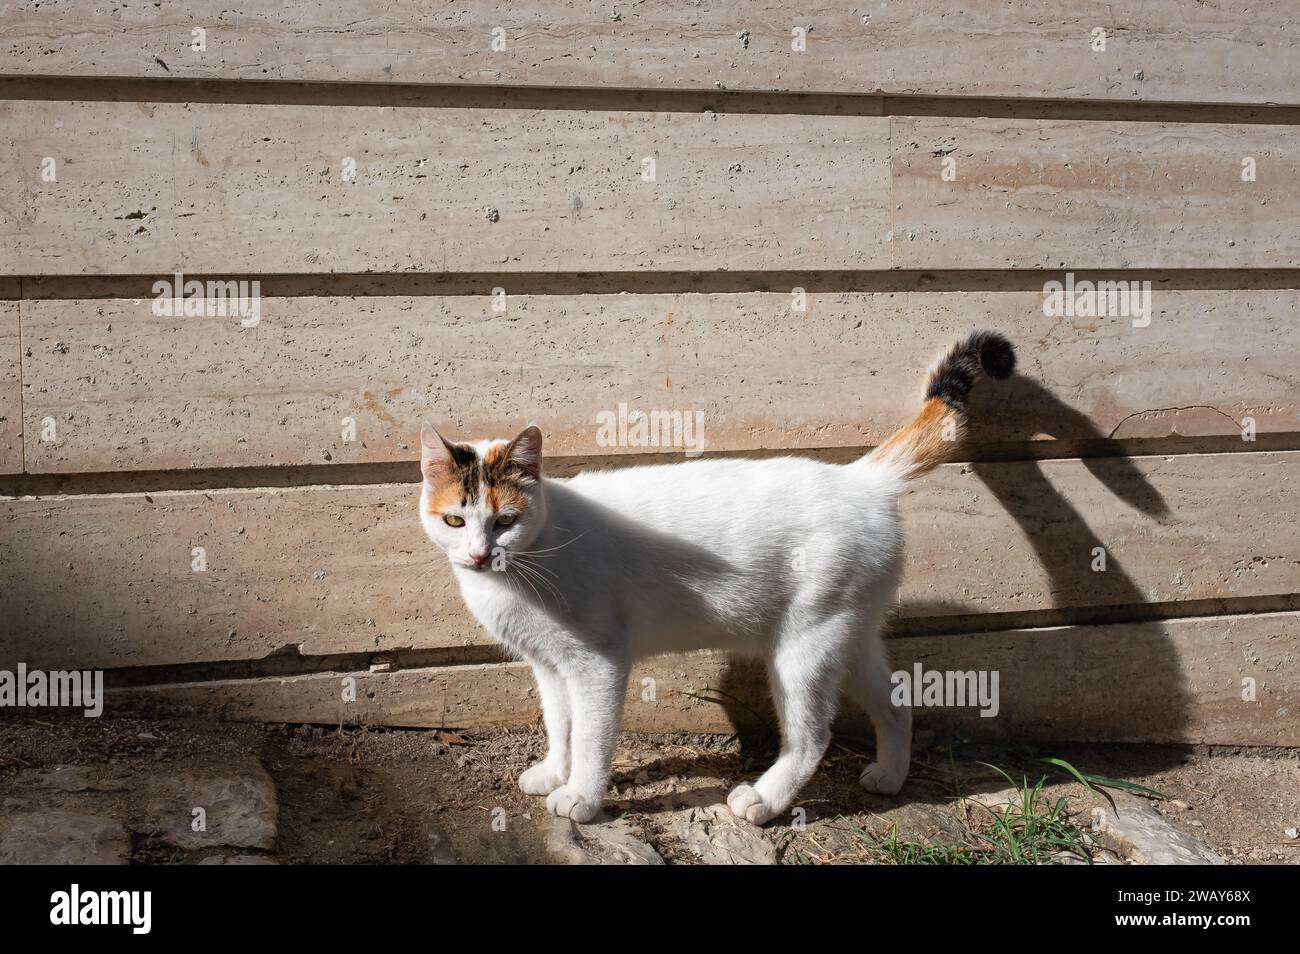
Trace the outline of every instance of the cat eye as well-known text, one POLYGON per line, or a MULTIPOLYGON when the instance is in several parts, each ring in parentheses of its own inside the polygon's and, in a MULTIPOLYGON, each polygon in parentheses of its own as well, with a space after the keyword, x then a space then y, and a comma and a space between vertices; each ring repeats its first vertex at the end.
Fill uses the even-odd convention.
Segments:
POLYGON ((496 525, 500 527, 508 527, 515 523, 517 517, 513 514, 501 514, 496 520, 496 525))
POLYGON ((456 528, 462 527, 466 524, 462 517, 448 514, 443 517, 445 523, 449 526, 456 528))

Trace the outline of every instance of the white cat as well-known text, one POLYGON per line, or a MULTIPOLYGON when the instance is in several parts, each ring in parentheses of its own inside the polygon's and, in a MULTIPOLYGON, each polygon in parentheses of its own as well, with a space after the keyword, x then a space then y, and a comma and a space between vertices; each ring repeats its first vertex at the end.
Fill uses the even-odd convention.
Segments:
POLYGON ((871 453, 845 466, 799 458, 707 460, 583 473, 566 481, 542 477, 542 433, 532 425, 513 439, 452 444, 428 426, 422 433, 421 521, 430 539, 447 554, 466 604, 485 629, 534 668, 550 752, 519 777, 524 793, 546 796, 549 811, 585 823, 598 814, 606 791, 630 667, 637 660, 660 653, 707 649, 728 650, 765 659, 782 738, 779 758, 755 783, 738 785, 727 797, 731 812, 758 825, 787 811, 826 751, 841 688, 869 714, 876 732, 877 754, 860 778, 868 791, 897 794, 910 768, 911 709, 891 705, 891 680, 880 630, 899 583, 902 547, 896 499, 908 480, 947 460, 964 430, 966 394, 981 373, 1000 379, 1014 371, 1015 353, 1004 336, 982 331, 955 345, 929 373, 922 413, 871 453))

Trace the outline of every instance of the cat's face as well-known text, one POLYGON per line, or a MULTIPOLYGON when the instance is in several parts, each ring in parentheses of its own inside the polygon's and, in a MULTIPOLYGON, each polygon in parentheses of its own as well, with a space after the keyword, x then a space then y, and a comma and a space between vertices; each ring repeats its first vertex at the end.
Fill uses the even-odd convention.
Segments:
POLYGON ((420 501, 421 522, 431 541, 445 552, 452 564, 483 572, 505 569, 513 551, 525 550, 541 529, 545 518, 541 489, 541 431, 532 425, 512 440, 484 441, 472 444, 450 442, 427 424, 421 432, 423 484, 420 501))

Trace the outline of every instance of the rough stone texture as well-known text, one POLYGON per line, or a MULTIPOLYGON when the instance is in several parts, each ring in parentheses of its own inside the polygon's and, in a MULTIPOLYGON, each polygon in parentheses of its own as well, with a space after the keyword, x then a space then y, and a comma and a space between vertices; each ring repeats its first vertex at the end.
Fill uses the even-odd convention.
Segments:
POLYGON ((278 808, 274 783, 261 765, 250 761, 234 765, 188 764, 146 784, 146 802, 142 827, 167 842, 184 849, 224 846, 270 849, 274 846, 277 828, 278 808), (202 807, 206 813, 206 830, 193 831, 194 809, 202 807))
MULTIPOLYGON (((464 610, 448 569, 413 519, 415 485, 373 485, 0 499, 0 573, 7 611, 0 620, 0 644, 30 665, 129 666, 260 658, 293 646, 308 655, 483 643, 486 638, 464 610), (191 548, 205 547, 207 571, 193 571, 191 548), (410 598, 417 579, 422 597, 410 598)), ((945 465, 922 481, 900 501, 908 543, 900 612, 904 619, 952 619, 994 612, 1043 612, 1166 601, 1282 597, 1300 592, 1300 562, 1287 558, 1294 548, 1287 516, 1300 509, 1300 452, 945 465), (1095 546, 1107 550, 1107 571, 1091 571, 1095 546), (952 534, 955 520, 968 532, 952 534)))
POLYGON ((1294 267, 1300 263, 1300 233, 1291 225, 1299 216, 1300 132, 1292 126, 1188 124, 1149 122, 1096 123, 1061 120, 898 117, 891 119, 893 227, 894 243, 930 268, 1109 268, 1294 267), (1277 179, 1242 182, 1240 176, 1242 157, 1250 157, 1277 179), (956 181, 944 181, 941 153, 957 160, 956 181))
POLYGON ((43 209, 24 229, 0 232, 0 267, 8 274, 206 274, 432 272, 940 269, 1294 268, 1300 261, 1300 236, 1286 224, 1300 216, 1300 131, 1289 125, 1136 122, 633 111, 331 106, 325 123, 319 106, 212 103, 137 103, 8 101, 0 116, 24 132, 29 154, 60 156, 87 142, 101 160, 49 183, 34 181, 22 163, 0 161, 0 183, 43 209), (341 180, 338 142, 356 151, 367 186, 341 180), (1257 157, 1263 171, 1253 184, 1236 177, 1242 156, 1257 157), (184 205, 167 203, 158 182, 165 173, 186 196, 184 205), (941 152, 953 152, 961 170, 955 182, 942 181, 941 152), (641 180, 642 159, 657 159, 656 182, 641 180), (746 156, 742 172, 727 170, 727 152, 746 156), (500 208, 497 223, 481 214, 494 201, 500 208), (441 206, 431 211, 428 196, 436 188, 441 206))
MULTIPOLYGON (((1292 746, 1300 744, 1300 721, 1288 715, 1300 702, 1300 685, 1291 676, 1293 659, 1300 646, 1300 616, 1293 613, 1209 617, 1169 621, 901 639, 890 643, 894 665, 904 669, 919 661, 925 668, 964 671, 987 669, 1000 672, 1000 707, 997 718, 982 718, 975 707, 918 710, 917 721, 928 727, 957 730, 970 737, 1015 739, 1246 744, 1292 746), (1256 702, 1242 701, 1243 679, 1255 680, 1256 702)), ((989 572, 1007 570, 1007 563, 989 559, 989 572)))
MULTIPOLYGON (((538 863, 539 848, 535 844, 538 835, 533 829, 535 822, 531 819, 524 823, 512 822, 505 828, 480 830, 471 845, 462 846, 463 855, 456 863, 465 863, 465 859, 471 859, 474 864, 501 865, 520 865, 538 863)), ((445 853, 437 858, 437 863, 450 863, 445 853)))
POLYGON ((557 110, 332 105, 209 103, 8 101, 0 104, 0 122, 23 130, 26 155, 59 157, 93 149, 97 162, 61 164, 58 183, 44 183, 30 173, 29 164, 0 153, 0 190, 23 195, 42 210, 21 228, 0 231, 0 270, 6 274, 223 274, 405 272, 634 271, 864 268, 888 265, 889 120, 880 116, 587 109, 557 110), (744 155, 744 172, 728 172, 727 155, 744 155), (356 181, 344 179, 343 157, 356 158, 356 181), (655 159, 654 182, 642 179, 645 158, 655 159), (487 206, 498 207, 498 222, 482 214, 487 206), (172 203, 172 188, 186 200, 172 203))
POLYGON ((965 831, 945 805, 909 801, 901 805, 872 812, 872 819, 881 830, 887 832, 889 828, 896 828, 901 839, 908 840, 933 840, 949 842, 960 841, 965 837, 965 831))
POLYGON ((261 855, 237 854, 235 855, 220 855, 207 857, 199 861, 198 865, 275 865, 279 863, 275 860, 261 855))
MULTIPOLYGON (((493 313, 490 295, 413 295, 398 276, 378 279, 384 294, 297 297, 263 288, 260 326, 242 329, 237 318, 160 318, 152 314, 150 283, 125 284, 117 298, 38 298, 23 303, 25 454, 27 471, 37 473, 413 461, 420 422, 436 407, 437 422, 461 437, 511 436, 534 418, 544 426, 547 455, 609 463, 608 456, 659 450, 598 444, 597 414, 618 408, 702 412, 706 452, 826 448, 853 451, 879 443, 916 412, 918 387, 936 354, 974 326, 1001 331, 1020 349, 1028 373, 975 396, 970 444, 1069 441, 1108 436, 1129 440, 1239 436, 1248 415, 1260 434, 1294 430, 1300 405, 1300 375, 1290 357, 1291 316, 1300 311, 1300 290, 1248 286, 1240 289, 1159 289, 1152 324, 1136 335, 1128 322, 1112 319, 1044 319, 1042 290, 1013 275, 964 291, 923 289, 897 293, 907 280, 876 276, 884 291, 808 291, 805 312, 796 311, 789 292, 511 294, 504 315, 493 313), (508 324, 513 348, 530 355, 526 367, 499 364, 502 321, 508 324), (58 424, 58 442, 42 441, 42 419, 58 424), (343 440, 341 418, 355 421, 355 439, 343 440), (249 394, 292 394, 279 402, 250 400, 249 394)), ((0 419, 6 402, 4 302, 0 302, 0 419)), ((35 281, 33 294, 76 295, 74 282, 35 281)), ((18 430, 17 365, 12 368, 12 428, 18 430)))
POLYGON ((1153 865, 1224 865, 1225 860, 1201 841, 1172 827, 1156 810, 1142 800, 1122 794, 1116 794, 1118 814, 1106 808, 1100 830, 1094 833, 1102 844, 1115 850, 1124 858, 1136 864, 1153 865))
MULTIPOLYGON (((972 794, 964 797, 963 801, 975 803, 995 813, 1005 813, 1010 811, 1018 814, 1023 803, 1020 790, 1013 788, 1004 788, 991 791, 972 794)), ((971 807, 971 812, 981 812, 987 815, 982 809, 971 807)))
POLYGON ((1187 5, 1171 0, 1133 4, 1119 16, 1098 0, 930 0, 852 7, 827 0, 809 0, 794 10, 781 0, 733 0, 725 4, 668 3, 612 5, 581 0, 532 0, 525 9, 505 8, 493 0, 473 0, 437 10, 436 18, 423 0, 390 0, 358 19, 330 0, 300 0, 291 4, 262 0, 191 0, 182 7, 109 5, 91 0, 73 0, 55 5, 24 4, 10 11, 0 25, 0 71, 6 74, 243 80, 665 89, 702 91, 735 90, 1103 99, 1130 102, 1297 103, 1293 51, 1298 41, 1290 0, 1257 0, 1244 17, 1235 3, 1187 5), (208 52, 194 54, 188 47, 193 24, 206 25, 208 52), (805 54, 791 51, 793 25, 807 28, 805 54), (1092 50, 1092 30, 1105 29, 1106 50, 1092 50), (502 27, 504 49, 486 42, 502 27))
POLYGON ((900 611, 902 618, 958 618, 971 615, 1211 599, 1292 595, 1300 591, 1300 560, 1295 560, 1295 536, 1290 516, 1300 510, 1300 452, 1122 457, 1099 460, 1065 460, 947 465, 912 485, 899 500, 907 543, 900 611), (1105 571, 1093 570, 1096 546, 1106 550, 1105 571))
POLYGON ((132 783, 128 775, 109 766, 99 765, 59 765, 51 768, 25 773, 22 777, 21 790, 27 793, 48 792, 53 797, 64 795, 118 793, 131 791, 132 783))
MULTIPOLYGON (((1053 856, 1053 864, 1068 866, 1089 865, 1088 861, 1069 851, 1060 851, 1053 856)), ((1105 865, 1109 866, 1125 864, 1121 860, 1104 851, 1096 851, 1091 860, 1091 865, 1105 865)))
POLYGON ((736 818, 725 805, 705 802, 689 795, 686 800, 699 802, 675 812, 670 824, 671 830, 693 854, 706 864, 727 865, 772 865, 776 863, 776 848, 757 827, 736 818))
MULTIPOLYGON (((917 723, 933 730, 953 729, 972 737, 1054 741, 1096 740, 1274 745, 1300 745, 1300 722, 1286 716, 1300 701, 1288 667, 1300 644, 1300 614, 1277 613, 1178 620, 897 639, 890 644, 894 665, 908 670, 918 660, 927 669, 1000 671, 1000 717, 983 719, 975 708, 942 707, 917 710, 917 723), (1257 703, 1244 704, 1239 693, 1243 678, 1256 679, 1257 703)), ((539 714, 536 689, 526 663, 495 663, 356 673, 357 702, 341 702, 339 674, 223 681, 108 692, 108 705, 116 711, 132 710, 160 714, 198 709, 238 721, 379 723, 417 727, 475 726, 531 723, 539 714)), ((657 657, 635 668, 625 706, 625 725, 629 730, 731 732, 736 726, 775 725, 763 676, 720 653, 657 657), (643 698, 646 678, 655 679, 655 698, 643 698)), ((866 729, 865 716, 845 705, 840 726, 866 729)))
POLYGON ((465 609, 444 558, 432 550, 414 518, 418 485, 383 485, 329 489, 220 490, 204 494, 164 493, 0 501, 0 593, 4 593, 5 611, 0 617, 0 665, 18 660, 46 668, 114 667, 261 658, 276 654, 384 651, 391 648, 455 646, 487 641, 465 609), (207 570, 194 572, 191 552, 204 547, 207 570), (64 532, 64 520, 74 520, 80 529, 64 532), (418 579, 419 599, 411 598, 418 579))
MULTIPOLYGON (((271 849, 275 844, 278 807, 274 782, 254 757, 225 762, 194 756, 181 758, 165 769, 130 772, 110 764, 62 765, 20 772, 0 785, 0 832, 4 832, 2 854, 25 863, 35 863, 44 855, 71 861, 81 857, 125 859, 130 850, 128 830, 186 850, 220 847, 271 849), (196 832, 190 828, 196 806, 206 810, 206 831, 196 832)), ((240 853, 226 853, 215 857, 238 857, 240 853)))
POLYGON ((425 863, 435 865, 454 865, 459 863, 448 832, 431 816, 424 816, 421 820, 421 833, 426 845, 425 863))
POLYGON ((6 813, 0 816, 0 864, 29 865, 112 865, 127 864, 130 849, 129 835, 123 825, 113 818, 62 810, 6 813))
MULTIPOLYGON (((21 360, 19 329, 19 310, 17 302, 0 300, 0 474, 20 473, 23 469, 23 451, 20 372, 21 360)), ((0 297, 17 292, 12 281, 0 280, 0 297)))
POLYGON ((578 826, 568 819, 552 818, 548 827, 544 827, 548 850, 565 863, 581 865, 664 865, 664 860, 641 836, 625 818, 619 818, 578 826))

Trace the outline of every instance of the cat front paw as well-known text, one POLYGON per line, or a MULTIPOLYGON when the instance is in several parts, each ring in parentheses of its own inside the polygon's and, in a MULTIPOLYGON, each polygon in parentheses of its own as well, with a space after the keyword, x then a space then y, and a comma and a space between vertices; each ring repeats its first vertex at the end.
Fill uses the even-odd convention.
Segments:
POLYGON ((519 786, 522 792, 529 795, 540 796, 548 795, 565 784, 568 778, 565 774, 543 761, 535 764, 523 772, 518 779, 519 786))
POLYGON ((860 776, 860 784, 868 792, 886 795, 896 795, 901 789, 906 773, 888 772, 879 762, 873 762, 866 767, 860 776))
POLYGON ((735 816, 756 825, 761 825, 775 817, 781 809, 765 804, 761 796, 752 785, 742 784, 733 789, 727 800, 728 807, 735 816))
POLYGON ((549 811, 558 816, 568 818, 577 823, 588 823, 600 812, 602 806, 601 799, 588 798, 572 786, 565 785, 554 790, 548 795, 546 804, 549 811))

